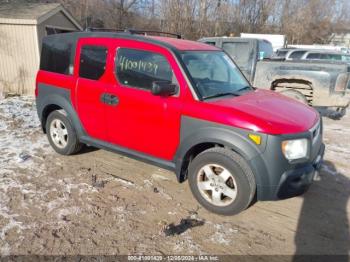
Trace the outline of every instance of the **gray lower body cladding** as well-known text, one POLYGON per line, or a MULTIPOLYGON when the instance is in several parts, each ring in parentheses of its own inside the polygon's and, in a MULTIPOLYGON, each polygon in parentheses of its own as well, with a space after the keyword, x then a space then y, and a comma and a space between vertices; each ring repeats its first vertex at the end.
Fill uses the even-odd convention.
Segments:
MULTIPOLYGON (((257 187, 257 194, 258 200, 268 200, 285 198, 300 194, 306 190, 312 179, 319 161, 323 157, 324 147, 322 140, 322 125, 319 137, 314 139, 311 131, 290 135, 277 136, 261 134, 262 140, 261 145, 256 145, 248 138, 248 134, 254 132, 189 117, 183 116, 181 119, 181 128, 179 148, 173 161, 165 163, 162 159, 151 158, 146 155, 120 148, 109 146, 107 149, 114 151, 126 153, 132 157, 136 156, 138 159, 151 162, 175 171, 179 181, 182 181, 182 169, 187 152, 193 147, 202 143, 209 143, 218 144, 231 149, 243 156, 251 167, 255 176, 257 187), (281 142, 286 139, 302 138, 301 137, 309 138, 311 142, 307 158, 295 163, 291 163, 286 160, 281 150, 281 142)), ((77 131, 80 138, 89 138, 81 124, 78 116, 70 101, 70 90, 65 89, 43 84, 38 84, 39 94, 36 100, 38 113, 40 119, 43 125, 45 112, 46 108, 51 105, 56 105, 65 110, 77 131)), ((96 146, 106 148, 100 143, 96 143, 96 146)))
POLYGON ((255 132, 241 129, 188 117, 182 117, 181 130, 181 141, 177 156, 177 175, 181 174, 180 168, 186 152, 196 145, 209 142, 215 144, 228 148, 235 151, 245 158, 252 169, 255 176, 257 187, 257 200, 272 200, 288 198, 299 195, 307 190, 308 187, 311 183, 316 170, 323 157, 325 147, 322 141, 322 121, 318 124, 316 133, 314 129, 302 133, 286 135, 269 135, 258 133, 262 138, 262 145, 256 145, 248 138, 248 134, 255 132), (309 139, 309 146, 306 158, 295 161, 288 161, 283 155, 281 146, 282 140, 305 138, 309 139))
POLYGON ((256 174, 261 177, 264 177, 263 183, 257 184, 258 200, 272 200, 290 198, 304 193, 312 183, 315 173, 320 166, 323 159, 325 148, 322 139, 322 123, 318 125, 319 133, 314 133, 314 130, 296 134, 275 136, 271 135, 267 136, 267 142, 266 149, 263 153, 249 161, 250 164, 256 174), (309 142, 309 146, 307 152, 307 157, 296 161, 289 161, 283 156, 281 144, 283 140, 307 138, 309 142))
POLYGON ((312 182, 316 172, 322 162, 325 149, 324 143, 322 143, 315 158, 314 158, 303 163, 294 164, 282 164, 277 161, 274 161, 268 165, 264 162, 263 157, 257 158, 251 161, 250 164, 254 171, 258 173, 261 176, 268 176, 274 182, 269 185, 262 184, 257 185, 258 200, 273 200, 289 198, 300 195, 307 191, 312 182), (271 167, 271 165, 275 166, 277 167, 271 167))

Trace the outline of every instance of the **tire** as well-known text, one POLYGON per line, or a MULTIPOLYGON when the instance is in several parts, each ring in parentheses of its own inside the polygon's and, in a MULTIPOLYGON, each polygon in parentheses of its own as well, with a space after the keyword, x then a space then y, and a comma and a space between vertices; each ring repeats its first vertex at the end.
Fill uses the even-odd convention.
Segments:
POLYGON ((51 112, 48 117, 46 123, 46 131, 48 139, 50 144, 56 152, 62 155, 71 155, 76 153, 80 151, 83 145, 79 141, 77 134, 66 113, 64 110, 59 110, 51 112))
POLYGON ((294 90, 286 90, 288 91, 283 91, 280 93, 286 96, 296 100, 306 105, 308 105, 308 102, 306 98, 301 92, 294 90))
POLYGON ((204 151, 194 158, 194 160, 190 163, 188 171, 188 178, 191 191, 198 202, 206 209, 214 213, 224 215, 232 215, 240 213, 248 207, 254 198, 256 190, 256 182, 252 170, 244 159, 236 153, 230 150, 218 147, 216 147, 204 151), (211 170, 214 174, 208 175, 211 170))

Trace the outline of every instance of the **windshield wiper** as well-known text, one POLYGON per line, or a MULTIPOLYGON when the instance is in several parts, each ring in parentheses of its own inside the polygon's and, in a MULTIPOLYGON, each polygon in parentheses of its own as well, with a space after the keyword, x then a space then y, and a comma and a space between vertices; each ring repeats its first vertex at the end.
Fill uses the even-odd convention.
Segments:
POLYGON ((250 90, 253 88, 250 86, 246 86, 238 90, 238 92, 249 89, 250 90))
POLYGON ((233 92, 222 92, 224 93, 219 93, 212 95, 203 97, 203 99, 207 99, 214 98, 218 97, 231 95, 232 96, 240 96, 240 94, 233 92))

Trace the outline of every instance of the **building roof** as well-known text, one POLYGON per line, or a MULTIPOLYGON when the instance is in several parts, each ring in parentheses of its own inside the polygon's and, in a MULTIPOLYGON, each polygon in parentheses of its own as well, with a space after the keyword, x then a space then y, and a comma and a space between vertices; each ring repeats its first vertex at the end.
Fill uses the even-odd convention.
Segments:
POLYGON ((61 11, 78 29, 82 30, 82 27, 62 5, 58 3, 2 3, 0 6, 0 24, 39 24, 41 23, 50 17, 61 11))

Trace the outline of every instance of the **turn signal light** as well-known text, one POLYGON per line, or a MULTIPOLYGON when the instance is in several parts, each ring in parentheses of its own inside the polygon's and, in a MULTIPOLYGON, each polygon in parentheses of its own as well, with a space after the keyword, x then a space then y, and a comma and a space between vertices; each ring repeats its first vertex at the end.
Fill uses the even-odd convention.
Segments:
POLYGON ((260 145, 261 143, 261 136, 254 134, 249 134, 248 136, 255 144, 260 145))

